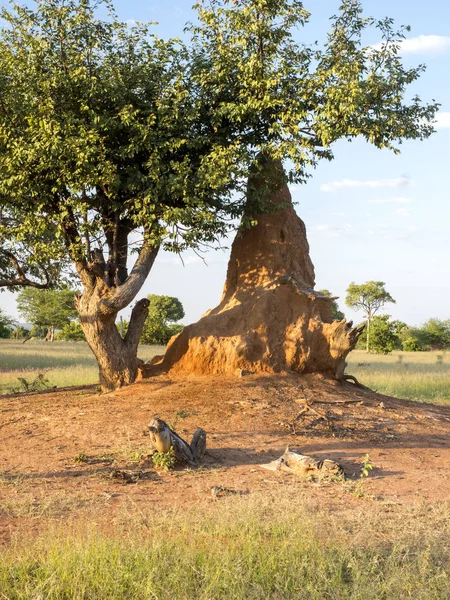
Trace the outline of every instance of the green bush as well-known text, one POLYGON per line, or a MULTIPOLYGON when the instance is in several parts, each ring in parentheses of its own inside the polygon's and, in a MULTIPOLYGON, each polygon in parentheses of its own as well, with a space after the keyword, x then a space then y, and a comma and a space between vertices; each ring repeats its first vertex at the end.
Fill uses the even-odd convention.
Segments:
POLYGON ((76 321, 72 321, 67 324, 63 326, 61 330, 55 335, 55 339, 59 340, 68 341, 85 341, 85 336, 81 327, 80 323, 76 321))

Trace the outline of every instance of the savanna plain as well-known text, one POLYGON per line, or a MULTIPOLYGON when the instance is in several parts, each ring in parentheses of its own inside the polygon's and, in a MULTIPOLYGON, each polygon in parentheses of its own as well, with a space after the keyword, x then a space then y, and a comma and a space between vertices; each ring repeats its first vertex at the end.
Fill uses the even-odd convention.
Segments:
MULTIPOLYGON (((156 377, 109 394, 98 394, 96 365, 85 343, 4 341, 0 345, 0 534, 2 557, 0 564, 0 598, 11 599, 282 599, 450 599, 450 449, 450 356, 444 352, 396 352, 384 357, 354 350, 346 370, 371 390, 330 381, 317 376, 259 376, 203 378, 156 377), (146 423, 157 414, 188 440, 198 425, 207 431, 207 455, 200 469, 156 469, 151 459, 146 423), (320 459, 331 458, 343 465, 347 478, 326 479, 304 478, 260 467, 279 457, 287 447, 320 459)), ((141 346, 139 354, 145 361, 164 351, 161 347, 141 346)))

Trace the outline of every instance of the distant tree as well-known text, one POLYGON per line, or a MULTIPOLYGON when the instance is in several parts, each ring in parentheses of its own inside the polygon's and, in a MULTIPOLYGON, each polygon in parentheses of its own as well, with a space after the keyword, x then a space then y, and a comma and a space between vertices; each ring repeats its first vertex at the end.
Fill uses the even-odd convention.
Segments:
POLYGON ((378 316, 374 316, 371 323, 371 332, 369 348, 371 352, 379 354, 388 354, 401 345, 397 330, 395 321, 390 321, 390 315, 380 315, 378 316))
POLYGON ((418 338, 413 336, 409 336, 402 341, 402 349, 405 351, 410 352, 414 352, 426 350, 426 347, 423 346, 418 338))
MULTIPOLYGON (((345 318, 345 314, 341 311, 338 304, 336 300, 332 300, 332 316, 333 320, 342 320, 345 318)), ((333 295, 329 290, 325 289, 321 290, 319 290, 319 293, 323 295, 328 297, 332 297, 333 295)))
POLYGON ((450 347, 450 320, 442 320, 435 318, 431 318, 417 330, 417 335, 423 344, 427 346, 431 349, 442 349, 450 347))
POLYGON ((17 304, 20 314, 35 326, 47 329, 46 340, 53 341, 54 337, 55 329, 60 329, 69 323, 77 314, 74 305, 75 291, 70 289, 54 290, 42 290, 31 287, 29 287, 20 291, 17 298, 17 304))
POLYGON ((55 335, 55 339, 66 341, 86 341, 84 333, 79 322, 80 321, 70 321, 63 326, 55 335))
POLYGON ((10 317, 4 313, 4 312, 0 307, 0 338, 10 338, 15 325, 15 320, 10 317))
POLYGON ((370 334, 371 322, 376 313, 387 303, 396 303, 390 294, 386 291, 384 282, 376 281, 370 281, 363 284, 356 284, 352 282, 347 289, 346 304, 350 307, 356 310, 362 310, 366 317, 366 351, 369 352, 370 340, 370 334))
POLYGON ((183 329, 183 326, 175 323, 184 317, 185 313, 182 304, 178 298, 162 295, 154 295, 152 294, 146 297, 149 301, 149 313, 144 325, 141 343, 148 344, 157 344, 166 345, 171 337, 183 329))
POLYGON ((30 333, 28 329, 26 327, 22 326, 18 325, 20 326, 15 327, 11 333, 10 337, 17 340, 26 338, 29 334, 30 333))

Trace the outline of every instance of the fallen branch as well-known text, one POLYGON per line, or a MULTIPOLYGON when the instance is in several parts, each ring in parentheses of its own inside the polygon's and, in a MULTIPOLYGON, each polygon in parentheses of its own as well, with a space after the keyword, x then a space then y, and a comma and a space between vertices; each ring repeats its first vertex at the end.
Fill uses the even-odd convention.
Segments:
POLYGON ((299 454, 291 451, 287 448, 284 454, 278 459, 267 464, 258 465, 266 469, 274 471, 283 471, 298 475, 305 477, 317 476, 321 478, 333 478, 337 476, 344 477, 344 472, 343 467, 333 460, 327 459, 322 461, 309 456, 299 454))

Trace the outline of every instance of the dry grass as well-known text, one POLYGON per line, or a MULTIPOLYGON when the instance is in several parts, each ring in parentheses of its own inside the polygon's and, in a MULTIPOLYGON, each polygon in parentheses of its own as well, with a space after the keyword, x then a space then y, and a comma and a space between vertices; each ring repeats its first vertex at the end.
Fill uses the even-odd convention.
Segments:
MULTIPOLYGON (((9 393, 15 391, 26 391, 18 378, 23 378, 29 383, 35 381, 39 373, 44 373, 50 387, 56 386, 61 387, 98 383, 98 370, 95 359, 85 342, 56 342, 30 341, 24 344, 20 341, 10 340, 0 340, 0 394, 9 393)), ((142 345, 139 349, 139 357, 146 361, 151 359, 154 355, 164 353, 164 346, 148 346, 142 345)))
POLYGON ((336 514, 320 510, 305 498, 277 496, 257 496, 227 499, 186 512, 171 511, 157 514, 152 511, 121 515, 111 524, 109 535, 101 534, 95 524, 87 526, 75 521, 63 531, 55 527, 37 540, 19 540, 4 552, 0 567, 0 597, 10 599, 105 599, 212 600, 281 600, 404 599, 439 600, 449 597, 450 511, 448 506, 419 505, 407 508, 366 502, 358 511, 336 514))
POLYGON ((450 353, 444 352, 403 352, 397 351, 385 356, 373 354, 369 354, 362 350, 355 350, 348 357, 348 366, 346 372, 357 377, 360 382, 378 392, 394 396, 418 401, 439 402, 450 402, 450 353))

